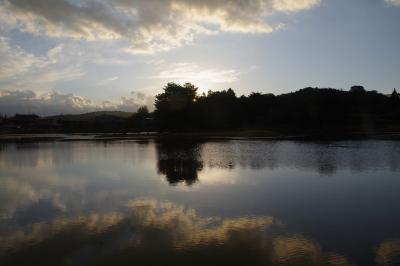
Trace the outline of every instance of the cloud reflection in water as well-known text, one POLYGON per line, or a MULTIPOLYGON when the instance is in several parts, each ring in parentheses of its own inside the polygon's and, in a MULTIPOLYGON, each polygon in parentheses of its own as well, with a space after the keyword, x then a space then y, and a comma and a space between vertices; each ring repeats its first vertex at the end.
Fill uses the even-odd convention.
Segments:
POLYGON ((167 201, 147 200, 130 200, 123 211, 103 214, 95 213, 73 217, 61 217, 49 222, 34 223, 28 226, 16 229, 0 237, 0 252, 2 265, 158 265, 346 265, 350 265, 343 256, 323 253, 317 244, 299 235, 293 236, 279 236, 272 233, 276 227, 282 227, 281 223, 272 217, 244 217, 234 218, 202 217, 196 214, 196 211, 167 201))

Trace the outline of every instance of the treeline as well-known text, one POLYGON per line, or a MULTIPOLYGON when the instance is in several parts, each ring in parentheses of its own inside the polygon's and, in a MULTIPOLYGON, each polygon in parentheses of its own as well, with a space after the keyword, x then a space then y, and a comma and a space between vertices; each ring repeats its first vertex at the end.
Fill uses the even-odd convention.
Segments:
POLYGON ((149 131, 171 132, 190 131, 246 129, 284 129, 289 133, 297 130, 312 129, 331 129, 340 130, 350 128, 354 130, 377 130, 383 128, 396 131, 400 131, 400 99, 395 89, 391 95, 384 95, 375 91, 367 91, 361 86, 352 86, 349 91, 340 90, 329 88, 305 88, 295 92, 280 95, 257 93, 252 93, 247 96, 239 96, 231 89, 200 94, 197 87, 189 83, 182 85, 174 83, 168 83, 160 94, 156 95, 154 112, 149 112, 147 107, 142 107, 134 114, 119 112, 99 112, 75 116, 71 115, 41 118, 35 115, 17 115, 10 118, 0 117, 0 131, 5 132, 116 132, 149 131))
POLYGON ((11 117, 3 117, 0 121, 0 132, 7 133, 73 133, 78 132, 82 133, 99 132, 123 132, 130 128, 132 113, 128 113, 111 111, 109 112, 96 112, 77 115, 63 115, 47 117, 43 117, 33 114, 17 114, 11 117))
POLYGON ((374 91, 367 91, 361 86, 354 86, 348 91, 326 88, 305 88, 293 93, 284 94, 276 96, 271 94, 252 93, 248 96, 242 96, 238 97, 232 89, 220 91, 210 91, 206 94, 198 95, 196 86, 188 83, 183 85, 170 83, 164 88, 164 92, 156 96, 154 116, 157 128, 164 130, 189 128, 194 129, 257 128, 280 127, 295 127, 314 128, 343 126, 374 127, 392 124, 400 125, 400 99, 395 89, 390 97, 374 91))

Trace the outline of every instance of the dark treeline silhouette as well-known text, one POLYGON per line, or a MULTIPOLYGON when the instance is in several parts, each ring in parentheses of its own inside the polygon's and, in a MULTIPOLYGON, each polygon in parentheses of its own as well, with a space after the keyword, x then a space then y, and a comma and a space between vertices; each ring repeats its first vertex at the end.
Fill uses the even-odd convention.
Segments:
POLYGON ((35 115, 17 115, 11 118, 1 117, 0 122, 0 131, 5 132, 120 132, 143 131, 178 132, 184 131, 199 132, 210 130, 254 129, 283 130, 287 133, 295 133, 306 130, 331 130, 342 131, 351 130, 360 132, 384 130, 398 132, 400 128, 400 99, 395 89, 391 95, 386 95, 373 91, 367 91, 361 86, 352 86, 349 91, 340 90, 329 88, 305 88, 295 92, 280 95, 256 93, 252 93, 247 96, 239 96, 231 89, 200 94, 196 86, 189 83, 182 85, 174 83, 168 83, 160 94, 156 96, 154 112, 150 112, 146 107, 142 107, 134 114, 119 112, 100 112, 74 116, 68 115, 41 118, 35 115))
POLYGON ((116 111, 95 112, 76 115, 62 115, 47 117, 42 117, 32 114, 17 114, 12 117, 4 117, 0 122, 0 132, 42 133, 73 132, 124 132, 130 129, 140 130, 146 125, 143 121, 142 117, 148 114, 147 108, 140 108, 136 114, 116 111))
POLYGON ((367 91, 361 86, 354 86, 348 91, 332 89, 312 88, 308 87, 293 93, 284 94, 277 96, 270 94, 252 93, 248 96, 237 97, 232 89, 220 91, 210 91, 206 94, 198 95, 196 86, 190 84, 180 85, 173 83, 169 83, 161 94, 157 95, 155 105, 156 109, 154 113, 157 126, 162 129, 199 128, 223 129, 228 128, 262 128, 279 126, 317 128, 348 125, 366 128, 373 128, 385 124, 398 124, 400 120, 400 100, 396 90, 390 97, 374 91, 367 91))

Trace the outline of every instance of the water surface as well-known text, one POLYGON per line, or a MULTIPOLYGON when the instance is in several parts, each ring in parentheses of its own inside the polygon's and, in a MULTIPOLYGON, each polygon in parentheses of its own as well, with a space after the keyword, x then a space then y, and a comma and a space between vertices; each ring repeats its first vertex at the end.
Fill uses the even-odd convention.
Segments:
POLYGON ((231 140, 227 141, 190 142, 120 141, 86 141, 0 144, 0 265, 397 265, 400 261, 400 142, 379 141, 304 142, 231 140))

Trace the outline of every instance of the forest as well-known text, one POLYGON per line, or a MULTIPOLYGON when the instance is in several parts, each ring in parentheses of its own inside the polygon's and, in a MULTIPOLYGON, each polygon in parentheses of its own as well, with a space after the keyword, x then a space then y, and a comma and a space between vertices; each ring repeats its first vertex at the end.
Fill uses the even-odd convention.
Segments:
POLYGON ((154 118, 158 128, 163 129, 190 128, 241 128, 254 127, 261 128, 273 126, 305 127, 312 128, 337 126, 341 125, 376 126, 387 123, 398 123, 400 119, 400 99, 395 89, 390 97, 375 91, 367 91, 361 86, 353 86, 349 91, 345 91, 329 88, 305 88, 295 92, 276 96, 271 94, 252 93, 248 96, 237 97, 232 89, 220 91, 210 91, 206 94, 198 95, 196 87, 189 83, 182 85, 170 83, 164 88, 164 92, 156 96, 154 118))

